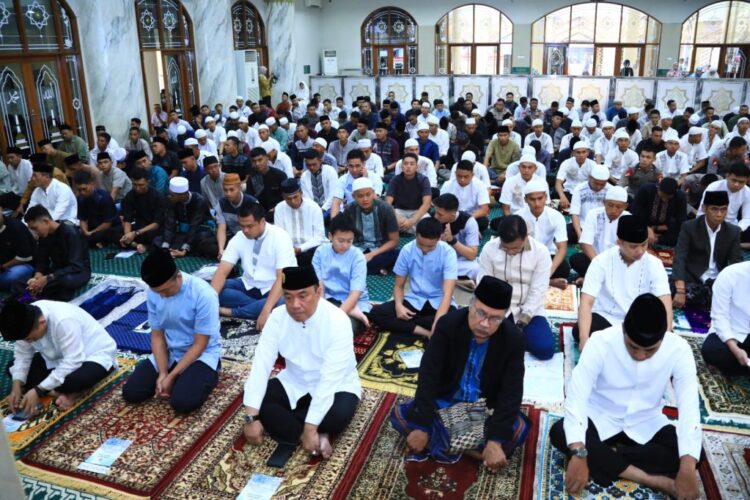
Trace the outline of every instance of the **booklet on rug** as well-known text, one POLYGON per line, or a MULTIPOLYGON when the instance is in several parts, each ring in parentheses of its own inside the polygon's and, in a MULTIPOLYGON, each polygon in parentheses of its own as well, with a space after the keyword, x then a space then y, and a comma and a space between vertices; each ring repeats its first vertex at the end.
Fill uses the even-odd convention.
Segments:
POLYGON ((524 393, 522 401, 544 406, 561 406, 564 401, 564 353, 555 353, 551 360, 543 361, 539 360, 527 352, 525 358, 524 393))
POLYGON ((127 440, 115 438, 109 438, 83 462, 77 466, 80 469, 102 474, 108 474, 112 465, 122 453, 124 453, 132 443, 132 440, 127 440))
POLYGON ((402 350, 399 354, 407 369, 414 369, 420 367, 421 360, 424 354, 422 350, 416 349, 411 350, 403 351, 402 350))
POLYGON ((270 476, 258 473, 254 473, 246 485, 237 497, 237 500, 270 500, 284 480, 284 477, 278 477, 270 476))

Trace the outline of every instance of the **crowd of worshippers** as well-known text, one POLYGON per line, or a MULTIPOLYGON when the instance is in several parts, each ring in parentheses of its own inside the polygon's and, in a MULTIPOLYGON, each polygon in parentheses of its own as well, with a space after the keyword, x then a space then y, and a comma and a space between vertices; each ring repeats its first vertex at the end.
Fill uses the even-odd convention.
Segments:
POLYGON ((176 411, 199 408, 217 382, 221 349, 217 316, 254 319, 262 332, 246 391, 247 441, 258 444, 265 430, 280 443, 279 454, 289 453, 300 439, 311 453, 331 455, 329 433, 341 431, 352 417, 360 392, 350 336, 372 323, 396 335, 414 335, 430 339, 421 367, 416 400, 394 411, 394 425, 405 434, 414 459, 454 460, 462 451, 477 453, 495 471, 523 440, 529 424, 520 411, 524 350, 545 361, 555 354, 554 337, 543 311, 547 287, 582 286, 579 315, 573 335, 583 350, 565 420, 553 433, 553 443, 576 457, 569 471, 572 492, 585 484, 587 448, 592 457, 591 477, 603 482, 623 476, 669 492, 691 492, 700 448, 694 361, 687 345, 671 332, 673 307, 709 309, 713 323, 703 349, 704 360, 730 374, 747 374, 750 320, 741 300, 750 285, 750 264, 742 264, 742 247, 750 243, 749 115, 746 104, 720 119, 706 101, 696 110, 659 112, 652 104, 625 110, 617 100, 606 111, 595 101, 539 109, 537 100, 505 96, 481 114, 469 93, 451 106, 425 95, 406 106, 389 96, 378 109, 368 98, 357 98, 354 109, 315 96, 308 102, 286 94, 276 109, 262 104, 193 108, 189 122, 156 106, 151 121, 154 137, 135 118, 123 148, 104 130, 92 150, 65 125, 62 143, 39 142, 41 152, 24 160, 22 150, 7 150, 0 234, 0 286, 13 292, 2 334, 19 341, 11 403, 32 409, 35 397, 59 387, 61 405, 111 367, 111 346, 93 340, 74 352, 77 362, 54 363, 73 352, 62 348, 76 310, 59 310, 90 277, 89 248, 106 247, 148 253, 141 275, 150 288, 149 307, 153 356, 138 367, 122 392, 134 404, 154 396, 169 397, 176 411), (479 440, 459 449, 440 417, 482 400, 494 412, 479 440), (198 254, 220 262, 210 284, 176 270, 174 258, 198 254), (663 386, 671 378, 677 389, 680 417, 677 434, 658 417, 663 386), (393 300, 373 306, 367 294, 367 275, 395 274, 393 300), (672 276, 649 250, 675 245, 672 276), (457 284, 475 292, 470 307, 457 309, 453 292, 457 284), (606 381, 635 372, 635 363, 645 367, 627 388, 606 381), (266 384, 278 353, 286 358, 286 370, 266 384), (108 352, 80 373, 92 348, 108 352), (497 201, 503 214, 490 221, 490 205, 497 201), (495 236, 478 253, 480 241, 488 231, 495 236), (57 327, 64 340, 44 340, 57 327), (401 234, 416 237, 399 249, 401 234), (581 245, 568 260, 568 244, 581 245), (637 397, 643 404, 622 406, 637 397))

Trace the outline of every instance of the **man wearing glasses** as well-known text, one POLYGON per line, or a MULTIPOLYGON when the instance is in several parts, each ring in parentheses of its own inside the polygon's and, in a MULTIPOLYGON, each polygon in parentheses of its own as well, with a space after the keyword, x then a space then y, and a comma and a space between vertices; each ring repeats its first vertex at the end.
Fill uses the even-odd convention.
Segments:
POLYGON ((455 463, 464 453, 481 460, 490 471, 496 472, 507 464, 513 450, 523 443, 529 429, 529 421, 520 411, 523 388, 525 339, 523 332, 505 315, 511 304, 513 289, 508 283, 492 276, 485 276, 478 285, 468 307, 449 312, 439 320, 422 359, 415 399, 395 407, 390 419, 394 428, 405 436, 410 453, 406 460, 423 461, 430 457, 443 463, 455 463))

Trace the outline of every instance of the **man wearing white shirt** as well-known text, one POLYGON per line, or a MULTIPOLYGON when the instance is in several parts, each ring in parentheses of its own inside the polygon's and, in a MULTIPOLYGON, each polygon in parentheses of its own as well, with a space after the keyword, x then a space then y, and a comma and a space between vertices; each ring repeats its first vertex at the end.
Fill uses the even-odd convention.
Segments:
POLYGON ((550 155, 553 154, 554 150, 552 138, 547 133, 543 132, 544 124, 542 120, 537 118, 532 121, 532 128, 533 132, 527 135, 524 141, 524 146, 529 146, 532 140, 536 140, 540 141, 542 148, 547 151, 550 155))
POLYGON ((591 262, 597 255, 617 244, 617 228, 620 217, 629 214, 625 209, 628 203, 627 191, 622 186, 610 186, 605 193, 604 206, 591 209, 583 220, 582 231, 578 241, 582 251, 571 256, 569 260, 571 266, 579 276, 578 282, 582 283, 591 262))
MULTIPOLYGON (((706 191, 727 191, 729 198, 729 206, 727 214, 726 221, 732 224, 739 226, 742 232, 741 239, 743 249, 750 247, 750 208, 750 187, 746 186, 750 178, 750 167, 741 163, 735 163, 730 168, 726 179, 713 182, 706 189, 706 191)), ((703 215, 703 200, 701 200, 701 207, 698 211, 697 216, 703 215)))
POLYGON ((75 225, 80 224, 77 217, 78 209, 76 197, 68 185, 63 183, 52 177, 52 166, 45 163, 35 163, 33 166, 33 172, 31 180, 35 188, 31 195, 28 208, 38 205, 45 207, 54 221, 65 221, 75 225))
MULTIPOLYGON (((411 153, 418 156, 417 172, 427 177, 432 188, 437 188, 437 175, 434 164, 430 159, 419 154, 419 142, 415 139, 406 139, 404 146, 404 154, 411 153)), ((401 173, 402 160, 397 160, 394 171, 394 175, 397 175, 401 173)))
POLYGON ((580 184, 573 190, 569 212, 571 216, 571 222, 568 228, 568 240, 573 244, 577 243, 582 231, 582 223, 586 218, 590 210, 603 206, 606 193, 611 186, 608 184, 607 180, 609 173, 608 169, 602 165, 595 165, 590 174, 587 182, 580 184))
POLYGON ((433 200, 435 211, 433 217, 444 226, 441 240, 449 244, 456 253, 457 261, 457 273, 458 279, 467 278, 471 280, 475 279, 479 268, 477 259, 479 243, 481 236, 477 221, 468 213, 459 210, 458 198, 454 194, 446 193, 439 196, 433 200))
POLYGON ((336 216, 342 210, 341 205, 349 205, 354 203, 353 190, 353 184, 356 179, 364 177, 370 179, 376 197, 379 197, 383 191, 383 183, 380 177, 368 171, 365 166, 365 158, 363 153, 359 149, 350 151, 347 157, 347 166, 348 172, 344 175, 338 178, 339 188, 335 193, 331 209, 331 218, 336 216))
MULTIPOLYGON (((509 164, 506 170, 506 177, 510 177, 519 173, 520 157, 519 160, 509 164)), ((534 175, 546 181, 546 177, 547 173, 545 165, 537 159, 538 165, 534 173, 534 175)), ((537 152, 534 146, 524 146, 521 151, 521 156, 531 155, 537 158, 537 152)))
POLYGON ((489 226, 489 205, 490 201, 488 191, 486 185, 474 177, 474 162, 467 160, 461 160, 456 167, 456 171, 455 178, 443 184, 440 193, 445 195, 446 193, 453 194, 459 201, 459 210, 468 213, 477 220, 478 225, 481 232, 489 226))
POLYGON ((589 338, 593 333, 621 323, 635 298, 644 293, 653 293, 663 302, 668 314, 669 329, 671 329, 672 307, 671 294, 667 274, 661 261, 647 252, 648 240, 648 229, 645 222, 632 215, 627 215, 620 218, 617 230, 617 246, 609 249, 596 256, 592 261, 587 272, 580 299, 578 322, 573 329, 573 335, 583 349, 589 338))
POLYGON ((303 172, 300 178, 300 185, 303 193, 307 201, 317 204, 326 217, 329 214, 335 198, 340 189, 338 185, 339 180, 333 166, 322 164, 320 157, 314 152, 308 152, 305 161, 306 168, 303 172))
POLYGON ((241 318, 258 319, 258 330, 262 329, 272 309, 279 304, 282 295, 281 286, 281 269, 296 265, 295 254, 291 238, 284 230, 265 221, 265 209, 259 204, 250 203, 239 207, 238 218, 241 229, 229 242, 224 252, 211 284, 219 295, 220 308, 219 313, 224 316, 241 318), (238 261, 242 262, 243 275, 239 278, 226 280, 238 261))
POLYGON ((595 157, 595 161, 598 163, 603 163, 609 151, 616 147, 613 137, 615 132, 614 124, 610 121, 603 121, 601 124, 601 129, 602 135, 597 140, 593 142, 593 146, 595 157))
POLYGON ((611 183, 617 184, 622 176, 631 168, 637 165, 639 161, 639 157, 637 153, 630 148, 630 137, 625 129, 620 129, 615 132, 613 137, 616 147, 612 148, 607 154, 604 159, 604 165, 610 170, 610 175, 611 183))
POLYGON ((429 127, 429 139, 437 144, 440 156, 444 156, 447 154, 450 147, 450 138, 448 132, 439 127, 439 120, 435 115, 430 115, 427 119, 427 123, 429 127))
POLYGON ((676 179, 681 186, 691 168, 687 155, 679 150, 680 146, 680 141, 676 132, 671 132, 663 137, 667 148, 663 151, 657 153, 655 164, 656 168, 662 173, 664 177, 670 177, 676 179))
POLYGON ((563 289, 567 287, 567 279, 570 272, 570 267, 566 259, 568 236, 564 217, 561 213, 546 205, 549 196, 547 183, 540 179, 534 178, 526 184, 523 190, 526 206, 516 214, 523 218, 527 225, 530 235, 536 240, 547 247, 552 259, 550 273, 550 285, 563 289))
POLYGON ((581 137, 589 142, 589 144, 595 144, 603 135, 602 131, 598 127, 598 122, 592 118, 588 118, 585 123, 585 127, 581 133, 581 137))
POLYGON ((364 164, 367 170, 382 180, 385 173, 383 162, 380 156, 373 152, 372 147, 372 143, 370 139, 362 139, 358 141, 358 149, 364 154, 364 164))
POLYGON ((346 312, 321 297, 322 289, 313 267, 286 267, 282 272, 284 306, 276 308, 271 315, 256 349, 252 368, 245 385, 243 434, 252 446, 262 445, 264 430, 279 444, 276 453, 280 465, 290 457, 300 441, 305 450, 312 455, 328 459, 333 451, 328 434, 342 432, 354 416, 361 394, 361 388, 354 355, 352 327, 346 312), (286 368, 274 378, 269 378, 279 354, 286 360, 286 368))
MULTIPOLYGON (((467 150, 462 153, 460 160, 467 160, 473 162, 474 166, 473 172, 475 178, 479 180, 486 185, 487 189, 491 189, 491 182, 487 168, 481 163, 476 161, 476 155, 472 150, 467 150)), ((451 169, 450 180, 454 180, 458 162, 451 169)), ((508 166, 510 168, 512 164, 508 166)))
POLYGON ((9 147, 6 152, 6 162, 11 184, 11 191, 0 196, 0 206, 4 209, 16 210, 19 206, 22 197, 27 188, 32 176, 33 167, 30 161, 22 158, 22 149, 15 147, 9 147))
POLYGON ((570 126, 570 133, 569 133, 562 137, 559 148, 560 151, 570 148, 570 145, 573 138, 583 138, 582 136, 583 126, 582 122, 578 120, 574 120, 570 126))
POLYGON ((726 144, 733 137, 742 137, 746 142, 750 143, 750 119, 746 117, 742 117, 737 120, 735 129, 724 138, 726 144))
POLYGON ((515 124, 512 119, 509 118, 502 121, 501 124, 503 126, 507 126, 510 131, 510 136, 511 140, 517 143, 520 148, 524 147, 521 135, 517 132, 514 131, 515 124))
POLYGON ((588 344, 574 370, 565 403, 565 417, 554 424, 550 431, 551 443, 570 458, 565 478, 566 492, 576 496, 588 483, 590 478, 605 488, 618 479, 630 480, 680 499, 696 499, 699 495, 696 467, 701 455, 702 436, 695 361, 687 341, 667 329, 671 312, 658 297, 647 293, 637 297, 629 308, 623 324, 614 326, 598 333, 588 344), (676 425, 672 425, 663 413, 663 396, 670 384, 674 387, 679 415, 676 425))
POLYGON ((218 149, 216 144, 213 139, 209 138, 206 130, 200 129, 195 132, 195 138, 197 141, 199 150, 206 154, 208 156, 218 156, 218 149))
MULTIPOLYGON (((507 178, 500 195, 499 203, 505 216, 516 213, 526 207, 524 199, 524 187, 533 179, 538 179, 533 173, 541 166, 533 155, 523 155, 519 161, 519 173, 507 178)), ((544 192, 548 193, 548 189, 544 192)))
POLYGON ((570 198, 575 189, 578 185, 586 182, 590 175, 596 164, 593 160, 589 159, 589 144, 584 140, 580 140, 573 146, 573 157, 566 160, 561 164, 556 176, 555 189, 558 194, 560 202, 560 209, 564 211, 570 208, 570 198))
POLYGON ((9 369, 13 382, 7 401, 11 412, 24 411, 31 417, 38 413, 37 406, 40 398, 50 393, 57 398, 54 404, 65 410, 71 408, 78 395, 104 378, 116 363, 117 348, 114 340, 96 320, 80 307, 63 302, 40 300, 30 304, 23 304, 13 299, 7 299, 0 312, 0 330, 5 341, 14 341, 14 360, 9 369))
POLYGON ((697 173, 705 168, 707 163, 708 155, 703 142, 703 128, 694 126, 690 128, 688 133, 680 139, 680 150, 687 155, 691 168, 687 174, 697 173))
POLYGON ((282 171, 287 175, 287 178, 294 178, 294 172, 291 158, 278 147, 278 142, 269 140, 262 143, 261 146, 266 152, 272 167, 282 171))
POLYGON ((216 120, 210 116, 205 119, 205 122, 207 129, 205 129, 208 138, 212 140, 216 145, 217 151, 219 155, 223 155, 223 149, 224 143, 227 138, 227 133, 223 126, 217 125, 216 120))
POLYGON ((277 205, 275 211, 274 224, 282 228, 291 236, 298 265, 311 265, 313 256, 318 246, 326 241, 323 214, 317 204, 304 196, 298 180, 293 177, 282 181, 281 188, 284 200, 277 205))
POLYGON ((192 131, 193 129, 191 125, 186 121, 180 118, 176 111, 172 110, 169 114, 169 124, 167 128, 168 135, 170 140, 177 141, 180 134, 178 130, 180 126, 184 127, 186 131, 192 131))

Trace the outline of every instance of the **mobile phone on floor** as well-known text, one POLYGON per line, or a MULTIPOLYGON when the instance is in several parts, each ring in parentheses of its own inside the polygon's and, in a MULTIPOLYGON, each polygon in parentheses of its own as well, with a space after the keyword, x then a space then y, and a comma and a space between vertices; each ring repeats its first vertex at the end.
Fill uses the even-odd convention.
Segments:
POLYGON ((277 468, 283 468, 295 451, 297 447, 297 445, 288 444, 284 443, 279 443, 276 449, 273 453, 269 458, 266 464, 267 466, 277 468))

